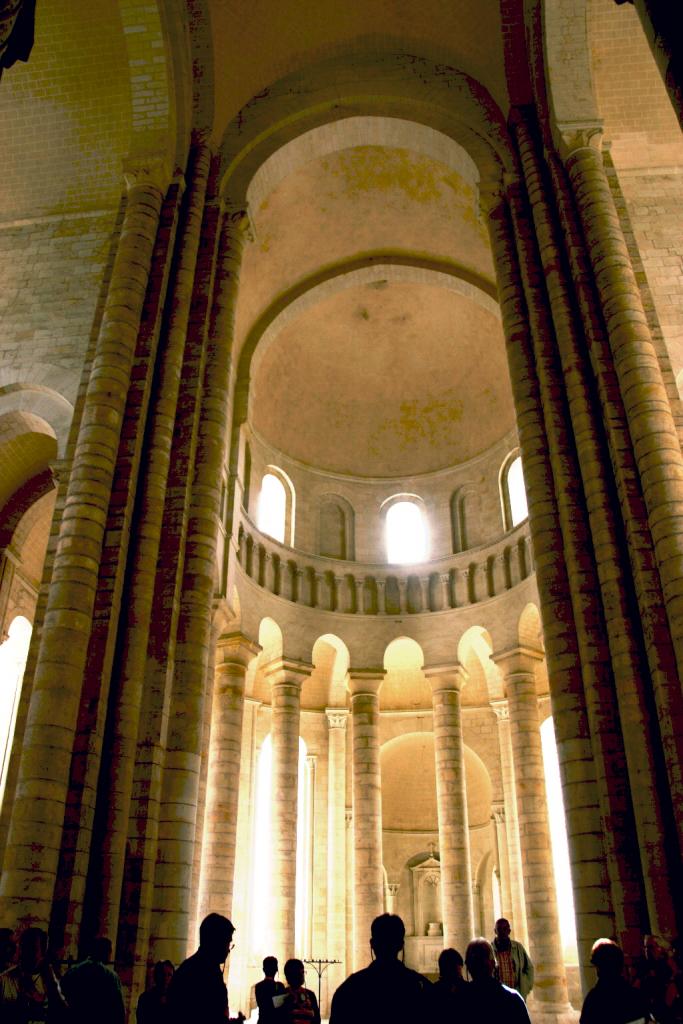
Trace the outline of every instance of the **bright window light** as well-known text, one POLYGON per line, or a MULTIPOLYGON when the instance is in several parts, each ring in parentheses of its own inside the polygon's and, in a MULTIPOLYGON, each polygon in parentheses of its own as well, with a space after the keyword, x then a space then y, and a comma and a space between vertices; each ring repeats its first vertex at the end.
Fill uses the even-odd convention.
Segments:
POLYGON ((507 484, 511 521, 511 529, 528 518, 528 509, 521 457, 517 456, 510 465, 507 474, 507 484))
POLYGON ((414 501, 398 501, 390 506, 386 515, 386 531, 387 557, 389 563, 410 564, 425 562, 428 556, 427 545, 427 532, 425 518, 421 507, 414 501))
POLYGON ((561 939, 566 963, 577 964, 578 958, 573 895, 564 807, 555 734, 552 718, 548 718, 542 723, 541 732, 545 780, 556 891, 561 939))
POLYGON ((21 685, 33 627, 24 616, 17 616, 10 625, 8 638, 0 647, 0 806, 4 791, 21 689, 21 685))
POLYGON ((284 544, 286 519, 286 494, 284 484, 274 475, 269 473, 263 476, 258 508, 258 520, 257 524, 260 531, 278 541, 284 544))

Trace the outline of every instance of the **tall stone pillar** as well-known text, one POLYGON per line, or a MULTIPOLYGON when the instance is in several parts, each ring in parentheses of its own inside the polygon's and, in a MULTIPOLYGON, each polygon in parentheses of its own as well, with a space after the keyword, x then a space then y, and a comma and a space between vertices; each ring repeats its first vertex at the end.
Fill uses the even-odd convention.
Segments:
POLYGON ((326 713, 328 725, 328 829, 327 910, 327 958, 341 960, 340 966, 334 965, 328 969, 329 978, 328 991, 333 992, 347 974, 345 969, 346 909, 347 892, 346 885, 346 845, 345 822, 346 772, 346 729, 349 713, 346 709, 327 708, 326 713))
POLYGON ((198 921, 202 920, 209 912, 217 912, 231 918, 235 863, 245 681, 248 665, 260 648, 240 632, 223 636, 218 640, 212 706, 206 806, 201 871, 198 921))
POLYGON ((509 866, 510 901, 512 912, 511 922, 515 937, 526 946, 528 945, 528 934, 525 903, 516 790, 509 720, 509 708, 507 699, 491 703, 497 719, 504 801, 506 849, 500 852, 501 859, 506 858, 509 866))
POLYGON ((285 659, 272 669, 272 719, 271 728, 272 750, 272 925, 271 929, 273 952, 281 964, 295 955, 296 865, 297 846, 298 778, 301 692, 303 683, 310 673, 312 667, 285 659))
MULTIPOLYGON (((682 593, 683 535, 679 527, 683 517, 683 454, 639 288, 604 167, 600 146, 600 132, 598 126, 588 126, 583 130, 567 131, 563 137, 565 163, 587 245, 606 326, 612 358, 628 424, 632 448, 646 509, 677 667, 673 673, 666 664, 663 645, 651 642, 648 653, 664 754, 678 834, 679 853, 683 853, 683 694, 679 681, 683 670, 683 597, 682 593)), ((626 507, 624 517, 628 531, 629 511, 626 507)), ((631 559, 639 555, 629 547, 631 559)), ((645 634, 653 636, 645 622, 645 634)))
POLYGON ((55 885, 74 740, 95 601, 101 553, 127 395, 162 203, 171 176, 161 160, 127 174, 127 204, 85 397, 48 596, 23 743, 0 891, 1 915, 8 920, 28 920, 44 926, 48 924, 55 885), (34 837, 40 836, 41 848, 38 871, 34 837))
POLYGON ((432 686, 434 740, 435 748, 437 804, 438 819, 444 940, 445 946, 464 950, 474 936, 474 916, 470 850, 460 692, 467 679, 466 670, 460 665, 426 667, 425 674, 432 686))
POLYGON ((384 908, 384 890, 382 852, 382 826, 379 713, 379 692, 384 676, 384 670, 360 669, 349 671, 349 688, 351 695, 352 735, 354 876, 354 942, 353 963, 354 971, 366 966, 370 958, 370 927, 373 919, 382 913, 384 908))
POLYGON ((509 718, 515 777, 518 816, 522 845, 522 863, 530 952, 535 965, 534 1002, 534 1020, 554 1022, 574 1021, 576 1017, 569 1004, 566 977, 561 946, 544 777, 544 771, 534 667, 543 657, 541 652, 521 647, 492 655, 503 674, 509 705, 509 718))
POLYGON ((229 436, 230 380, 232 341, 242 255, 246 239, 247 211, 234 212, 224 208, 211 311, 211 329, 207 343, 202 397, 189 508, 177 629, 169 725, 164 761, 163 785, 159 814, 159 850, 155 873, 154 906, 151 931, 151 949, 153 958, 181 961, 187 952, 197 802, 199 789, 205 678, 210 646, 221 497, 221 482, 226 462, 229 436))
POLYGON ((497 853, 496 862, 496 868, 500 885, 500 908, 502 916, 510 922, 513 933, 515 932, 515 924, 510 881, 506 820, 504 803, 495 803, 492 808, 492 822, 495 833, 495 844, 497 853))

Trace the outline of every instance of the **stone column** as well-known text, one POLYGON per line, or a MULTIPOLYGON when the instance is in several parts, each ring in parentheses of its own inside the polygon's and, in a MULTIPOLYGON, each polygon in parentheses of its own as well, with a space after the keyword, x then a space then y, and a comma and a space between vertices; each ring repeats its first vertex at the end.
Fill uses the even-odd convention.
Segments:
POLYGON ((217 912, 231 918, 235 863, 245 681, 248 665, 259 650, 259 646, 239 632, 220 637, 217 647, 211 721, 211 739, 210 743, 198 918, 200 922, 210 912, 217 912))
POLYGON ((516 932, 516 924, 513 908, 508 851, 508 845, 505 810, 504 804, 497 803, 492 806, 492 816, 495 833, 495 839, 497 855, 497 867, 500 884, 500 891, 501 913, 510 923, 513 934, 525 944, 523 939, 516 932))
POLYGON ((168 734, 164 764, 164 776, 159 818, 159 850, 156 868, 151 956, 176 962, 184 958, 187 946, 195 823, 200 768, 204 681, 209 654, 220 511, 221 483, 226 462, 229 426, 231 354, 241 259, 246 238, 247 218, 245 210, 235 211, 224 209, 211 312, 211 329, 207 344, 202 400, 189 509, 168 734))
POLYGON ((373 919, 383 912, 384 894, 382 847, 379 694, 385 671, 378 669, 349 670, 349 688, 351 695, 352 731, 353 817, 354 849, 354 948, 353 963, 354 971, 366 966, 370 958, 370 927, 373 919))
POLYGON ((272 925, 271 929, 273 952, 281 964, 295 955, 296 863, 297 845, 298 777, 301 690, 304 681, 310 674, 311 666, 283 659, 271 669, 272 687, 272 721, 271 726, 272 748, 272 925))
MULTIPOLYGON (((683 534, 679 526, 683 518, 683 454, 641 296, 603 164, 599 128, 590 126, 563 135, 564 158, 589 252, 625 413, 648 518, 678 670, 677 677, 664 675, 657 663, 651 668, 665 758, 676 822, 683 822, 683 693, 679 682, 683 669, 683 534)), ((679 849, 683 850, 683 828, 679 825, 679 849)))
POLYGON ((444 945, 463 951, 474 936, 474 918, 470 850, 460 692, 467 679, 466 669, 459 665, 425 667, 425 674, 432 687, 434 740, 435 748, 437 805, 438 815, 444 945))
POLYGON ((387 883, 387 896, 386 900, 387 908, 387 912, 391 914, 396 914, 398 905, 398 895, 400 888, 400 883, 396 882, 387 883))
POLYGON ((140 712, 142 702, 148 640, 175 419, 209 167, 210 151, 204 143, 194 150, 190 185, 185 215, 178 246, 177 264, 172 284, 171 309, 166 335, 161 344, 156 394, 152 400, 145 468, 138 491, 139 513, 131 543, 129 581, 123 614, 121 654, 112 681, 111 755, 117 768, 107 774, 105 799, 108 811, 107 827, 103 834, 100 868, 102 894, 97 933, 114 937, 117 932, 140 712))
POLYGON ((345 966, 346 908, 347 893, 346 886, 346 846, 345 823, 346 769, 346 729, 349 712, 345 709, 327 708, 326 712, 328 728, 328 847, 327 892, 327 957, 341 961, 340 966, 332 966, 327 970, 330 975, 328 991, 333 992, 346 975, 345 966))
POLYGON ((492 655, 502 671, 509 704, 509 717, 515 776, 518 817, 522 842, 522 863, 530 952, 535 965, 534 1004, 534 1020, 554 1022, 574 1021, 577 1017, 570 1007, 560 938, 548 816, 534 667, 543 657, 541 652, 521 647, 492 655))
POLYGON ((509 720, 509 709, 507 700, 500 700, 490 703, 497 719, 502 781, 503 785, 506 843, 506 848, 501 853, 501 858, 507 859, 509 867, 510 902, 512 913, 510 920, 516 938, 528 947, 528 934, 523 879, 519 825, 517 811, 517 801, 509 720))
POLYGON ((164 193, 171 178, 161 160, 127 174, 128 198, 86 392, 48 596, 24 738, 0 892, 3 919, 27 920, 44 926, 48 924, 56 878, 74 738, 95 601, 101 553, 130 376, 164 193), (41 836, 40 871, 36 872, 35 836, 41 836))

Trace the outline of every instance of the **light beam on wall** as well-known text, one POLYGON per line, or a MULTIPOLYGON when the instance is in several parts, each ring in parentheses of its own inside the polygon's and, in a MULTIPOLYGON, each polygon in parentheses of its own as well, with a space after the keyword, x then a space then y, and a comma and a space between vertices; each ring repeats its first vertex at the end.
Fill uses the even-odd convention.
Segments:
POLYGON ((554 728, 552 718, 546 718, 541 727, 541 732, 546 789, 560 930, 565 963, 578 964, 575 916, 564 806, 554 728))
POLYGON ((24 616, 17 616, 9 627, 8 638, 0 647, 0 807, 3 798, 21 688, 21 684, 24 672, 32 631, 32 625, 24 616))

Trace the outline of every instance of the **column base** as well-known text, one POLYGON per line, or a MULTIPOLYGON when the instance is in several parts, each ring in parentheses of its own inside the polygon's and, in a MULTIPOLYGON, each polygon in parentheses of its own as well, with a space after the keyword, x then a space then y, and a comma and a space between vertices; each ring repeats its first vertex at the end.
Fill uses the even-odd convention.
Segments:
POLYGON ((579 1011, 573 1008, 570 1003, 541 1003, 531 995, 527 1005, 532 1024, 576 1024, 580 1016, 579 1011))

